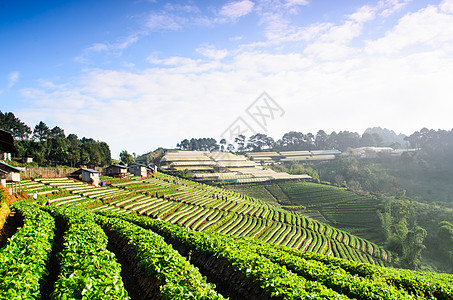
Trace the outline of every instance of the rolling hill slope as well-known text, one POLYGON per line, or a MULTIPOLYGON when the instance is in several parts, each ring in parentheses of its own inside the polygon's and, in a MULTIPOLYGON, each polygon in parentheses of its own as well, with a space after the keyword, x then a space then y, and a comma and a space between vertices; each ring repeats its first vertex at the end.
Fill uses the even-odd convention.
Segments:
POLYGON ((52 205, 59 206, 88 207, 94 211, 132 212, 204 232, 217 232, 242 237, 247 237, 294 248, 362 262, 384 265, 391 263, 390 253, 375 244, 346 232, 312 219, 301 216, 294 212, 272 206, 261 200, 238 193, 158 173, 152 177, 143 179, 136 177, 121 179, 102 178, 109 186, 96 188, 67 179, 39 179, 23 183, 28 192, 43 189, 43 194, 53 190, 56 194, 49 197, 52 205))
POLYGON ((5 299, 107 299, 226 299, 349 299, 453 299, 453 275, 401 270, 336 258, 247 238, 208 232, 194 231, 184 227, 146 217, 123 213, 107 212, 94 213, 77 207, 66 208, 62 205, 46 207, 24 202, 15 202, 12 207, 24 223, 0 250, 1 265, 0 298, 5 299))
POLYGON ((375 196, 367 195, 359 195, 341 188, 326 185, 300 181, 295 182, 283 182, 268 184, 244 185, 232 185, 227 187, 228 189, 264 200, 268 203, 296 213, 301 216, 307 217, 332 226, 376 243, 381 243, 384 238, 381 232, 381 227, 377 212, 381 210, 381 200, 375 196))

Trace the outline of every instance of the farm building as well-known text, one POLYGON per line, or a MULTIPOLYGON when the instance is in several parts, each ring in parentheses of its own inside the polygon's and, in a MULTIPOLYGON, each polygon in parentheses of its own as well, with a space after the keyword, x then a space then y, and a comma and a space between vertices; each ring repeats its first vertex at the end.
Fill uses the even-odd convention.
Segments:
POLYGON ((308 151, 292 151, 270 152, 251 152, 246 155, 251 158, 258 162, 264 161, 264 163, 269 164, 281 162, 300 161, 317 161, 330 160, 335 159, 336 156, 341 154, 341 152, 337 150, 314 150, 308 151))
POLYGON ((90 183, 95 186, 98 187, 100 183, 100 179, 99 176, 100 172, 92 169, 80 169, 76 171, 71 174, 78 176, 83 182, 87 182, 90 183))
POLYGON ((376 158, 380 155, 387 155, 393 157, 398 157, 402 155, 403 153, 408 152, 415 152, 419 150, 420 149, 394 149, 390 147, 359 147, 361 148, 356 148, 352 149, 352 155, 353 155, 358 158, 372 159, 376 158))
POLYGON ((33 162, 33 158, 31 157, 22 157, 21 162, 24 163, 31 163, 33 162))
POLYGON ((11 160, 11 153, 4 152, 0 154, 0 160, 7 161, 7 160, 11 160))
POLYGON ((106 172, 108 176, 117 177, 123 177, 127 174, 128 168, 127 166, 119 165, 112 165, 106 168, 106 172))
POLYGON ((11 133, 8 132, 0 129, 0 151, 8 154, 9 159, 11 159, 11 153, 17 153, 17 150, 14 144, 14 140, 11 134, 11 133))
POLYGON ((134 175, 136 176, 147 177, 147 168, 145 165, 137 163, 131 164, 133 165, 128 166, 128 171, 134 175))
POLYGON ((178 152, 170 152, 165 155, 161 161, 162 168, 166 169, 179 170, 183 170, 187 169, 193 171, 212 171, 216 163, 206 156, 206 152, 202 151, 180 151, 178 152))
POLYGON ((23 172, 23 170, 12 166, 3 162, 0 162, 0 185, 6 187, 6 182, 11 182, 12 184, 12 191, 17 190, 17 184, 19 184, 19 190, 20 188, 20 172, 23 172))
MULTIPOLYGON (((258 163, 250 160, 243 155, 237 155, 226 152, 183 151, 167 153, 162 160, 162 164, 168 168, 174 170, 180 170, 187 169, 193 171, 205 171, 196 173, 192 177, 198 180, 211 182, 220 181, 226 183, 240 183, 259 182, 273 180, 310 179, 311 177, 307 175, 292 175, 285 173, 266 170, 258 163)), ((275 157, 276 152, 269 154, 275 157)))

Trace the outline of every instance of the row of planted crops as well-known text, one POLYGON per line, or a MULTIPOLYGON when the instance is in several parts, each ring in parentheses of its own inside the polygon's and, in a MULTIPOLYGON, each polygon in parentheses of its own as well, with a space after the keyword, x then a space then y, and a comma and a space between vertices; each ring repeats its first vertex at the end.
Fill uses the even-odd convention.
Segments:
POLYGON ((151 178, 105 179, 109 186, 96 188, 67 178, 47 179, 39 179, 22 183, 28 193, 43 189, 46 194, 51 186, 57 195, 47 194, 46 198, 53 205, 61 207, 88 207, 94 211, 113 211, 119 213, 131 212, 166 221, 199 231, 212 231, 244 237, 255 238, 268 242, 353 260, 384 265, 390 262, 390 254, 377 245, 330 226, 282 209, 273 208, 260 200, 230 191, 189 181, 158 173, 151 178))
POLYGON ((84 209, 40 206, 35 204, 16 202, 12 207, 23 219, 23 224, 0 250, 0 299, 211 299, 448 299, 453 299, 453 276, 444 274, 417 272, 388 268, 331 257, 252 239, 210 232, 199 232, 177 225, 143 216, 110 212, 92 212, 84 209))
POLYGON ((309 217, 315 220, 341 228, 363 238, 377 242, 381 242, 383 238, 381 231, 379 218, 376 213, 381 209, 381 200, 374 196, 370 195, 359 195, 346 189, 323 184, 317 184, 309 182, 295 181, 297 182, 285 182, 258 184, 246 186, 238 185, 228 187, 232 190, 256 197, 260 197, 271 203, 276 202, 280 205, 289 209, 297 211, 301 215, 309 217))

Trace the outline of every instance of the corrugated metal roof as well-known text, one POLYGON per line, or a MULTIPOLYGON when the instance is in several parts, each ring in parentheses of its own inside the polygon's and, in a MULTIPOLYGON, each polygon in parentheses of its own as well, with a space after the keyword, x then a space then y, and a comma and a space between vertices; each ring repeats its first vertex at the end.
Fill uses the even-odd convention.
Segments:
POLYGON ((126 169, 129 167, 122 165, 112 165, 108 167, 118 167, 121 168, 126 169))
POLYGON ((3 162, 0 162, 0 166, 1 165, 12 171, 20 172, 24 172, 23 170, 12 166, 3 162))
POLYGON ((91 173, 99 173, 101 172, 91 169, 82 169, 80 170, 85 171, 91 173))

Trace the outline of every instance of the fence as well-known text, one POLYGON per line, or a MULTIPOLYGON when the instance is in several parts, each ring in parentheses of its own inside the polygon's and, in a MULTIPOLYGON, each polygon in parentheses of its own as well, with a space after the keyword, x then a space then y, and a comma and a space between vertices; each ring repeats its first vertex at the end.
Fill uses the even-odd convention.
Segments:
POLYGON ((36 178, 45 177, 66 177, 68 176, 73 172, 77 170, 77 168, 69 168, 43 167, 28 167, 24 170, 26 171, 20 175, 24 179, 36 178))

